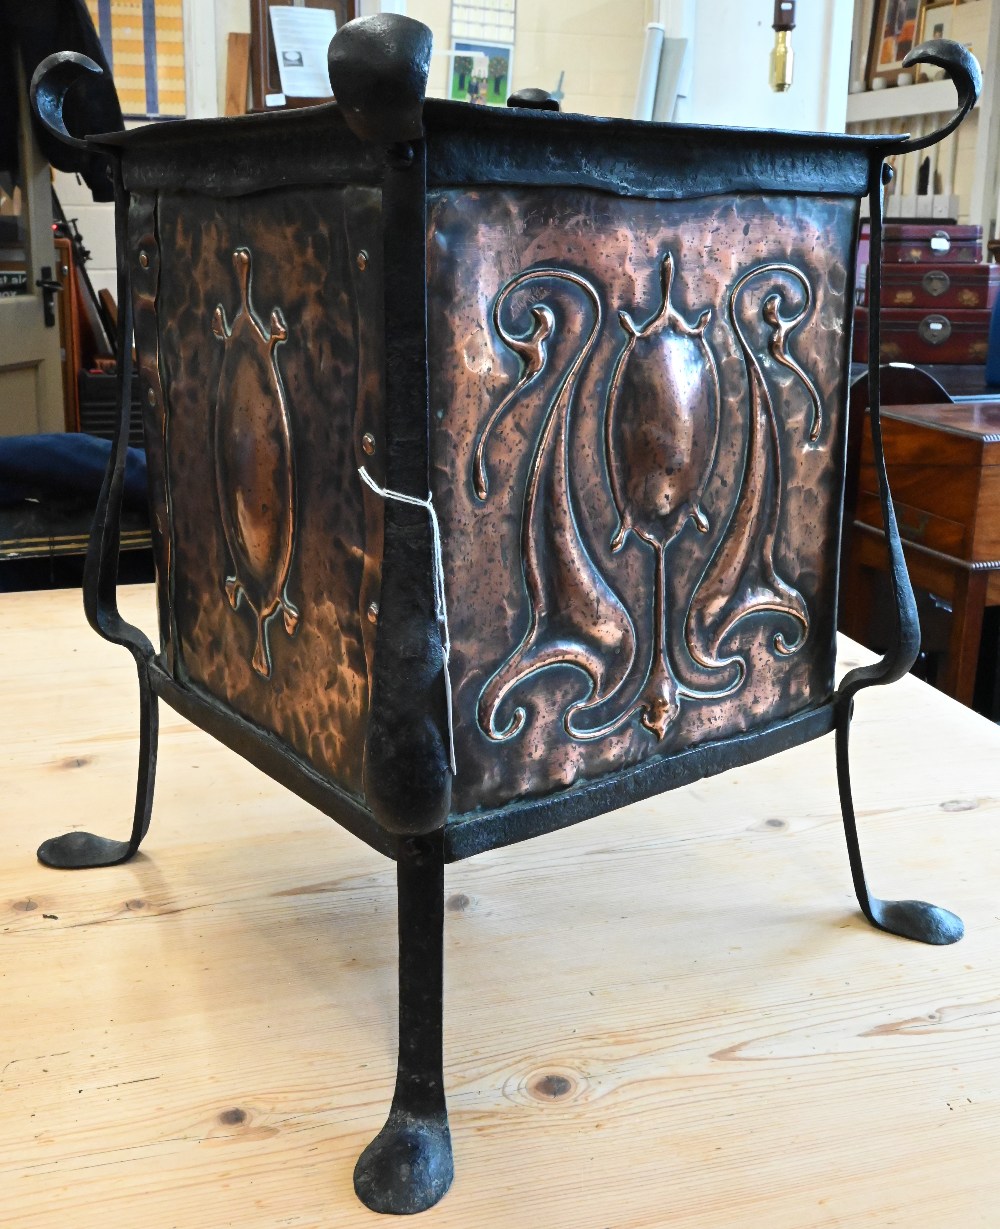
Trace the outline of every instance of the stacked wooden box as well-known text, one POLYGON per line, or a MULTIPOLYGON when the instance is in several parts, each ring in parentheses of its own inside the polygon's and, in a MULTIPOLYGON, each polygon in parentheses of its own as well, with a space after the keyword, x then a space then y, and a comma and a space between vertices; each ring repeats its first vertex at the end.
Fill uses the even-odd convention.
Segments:
MULTIPOLYGON (((1000 266, 982 261, 982 234, 979 225, 888 224, 884 227, 880 356, 883 362, 901 361, 917 364, 981 364, 986 361, 991 310, 1000 288, 1000 266)), ((868 360, 868 280, 866 277, 863 304, 856 311, 853 358, 860 363, 868 360)))

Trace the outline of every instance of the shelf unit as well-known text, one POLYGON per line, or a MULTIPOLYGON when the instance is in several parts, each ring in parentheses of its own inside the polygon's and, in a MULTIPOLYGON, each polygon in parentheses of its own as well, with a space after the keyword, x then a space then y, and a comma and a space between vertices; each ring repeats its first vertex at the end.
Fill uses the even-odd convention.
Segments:
MULTIPOLYGON (((957 132, 933 149, 908 155, 897 166, 896 192, 888 200, 887 216, 957 217, 983 227, 984 245, 996 233, 1000 207, 1000 94, 996 68, 1000 63, 1000 0, 967 0, 988 7, 986 51, 981 57, 984 80, 982 97, 973 114, 957 132), (941 186, 933 198, 915 196, 916 179, 921 161, 930 157, 933 180, 941 186)), ((943 79, 908 85, 850 94, 847 100, 847 130, 857 132, 900 131, 908 129, 917 136, 941 126, 956 105, 954 86, 943 79)), ((855 39, 867 40, 871 9, 871 0, 856 0, 855 39)))
POLYGON ((955 89, 946 79, 905 86, 849 94, 847 104, 847 121, 849 125, 868 122, 949 112, 955 105, 955 89))

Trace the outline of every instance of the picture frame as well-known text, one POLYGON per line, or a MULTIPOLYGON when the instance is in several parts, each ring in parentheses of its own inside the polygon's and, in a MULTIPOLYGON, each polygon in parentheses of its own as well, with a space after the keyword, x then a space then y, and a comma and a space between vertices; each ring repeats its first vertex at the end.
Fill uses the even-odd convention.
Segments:
POLYGON ((505 106, 507 97, 511 91, 513 48, 510 44, 501 44, 477 39, 455 40, 449 54, 450 62, 448 88, 448 97, 453 100, 464 101, 491 106, 505 106))
MULTIPOLYGON (((278 59, 269 13, 269 8, 294 5, 295 0, 250 0, 250 77, 251 113, 318 105, 330 100, 323 98, 303 98, 285 95, 282 89, 278 59)), ((303 0, 303 7, 327 9, 334 13, 338 28, 358 15, 358 0, 303 0)))
POLYGON ((142 4, 107 3, 96 0, 87 0, 86 7, 111 69, 124 119, 183 119, 187 109, 184 34, 184 6, 181 0, 144 0, 142 4))
POLYGON ((876 88, 874 82, 881 78, 888 84, 895 84, 895 78, 902 69, 904 59, 918 43, 924 9, 927 5, 927 0, 879 0, 874 9, 866 72, 866 82, 868 89, 876 88))
POLYGON ((919 42, 935 39, 953 39, 953 16, 956 6, 956 0, 929 0, 924 6, 921 19, 919 42))
POLYGON ((969 49, 982 65, 987 62, 989 43, 991 6, 982 0, 967 0, 956 5, 951 22, 951 33, 947 36, 969 49))

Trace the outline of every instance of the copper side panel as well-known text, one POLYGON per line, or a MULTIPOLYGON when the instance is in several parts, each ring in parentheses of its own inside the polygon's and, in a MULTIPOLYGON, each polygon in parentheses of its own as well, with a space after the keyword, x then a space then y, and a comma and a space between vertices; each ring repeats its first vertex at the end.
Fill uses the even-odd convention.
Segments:
POLYGON ((176 679, 278 736, 288 748, 326 777, 359 796, 368 708, 372 624, 363 614, 378 595, 382 510, 357 477, 366 432, 381 441, 381 339, 380 198, 376 189, 311 188, 226 199, 163 192, 133 210, 132 270, 143 327, 137 331, 141 371, 159 382, 143 389, 153 479, 155 535, 161 599, 162 657, 176 679))
POLYGON ((442 524, 451 639, 458 770, 453 795, 456 814, 547 793, 683 748, 758 727, 826 700, 832 692, 852 250, 858 203, 849 198, 716 197, 680 202, 624 200, 593 191, 442 190, 431 194, 428 237, 433 494, 442 524))

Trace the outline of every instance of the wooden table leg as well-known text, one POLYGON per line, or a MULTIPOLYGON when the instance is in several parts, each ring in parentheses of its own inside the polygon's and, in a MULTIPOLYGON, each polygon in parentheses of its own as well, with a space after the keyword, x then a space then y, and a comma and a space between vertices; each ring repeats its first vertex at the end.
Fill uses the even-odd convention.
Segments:
POLYGON ((874 648, 871 631, 875 605, 875 593, 877 572, 862 557, 862 543, 858 541, 859 530, 851 528, 852 540, 846 552, 846 563, 841 579, 839 628, 847 635, 870 648, 874 648))
POLYGON ((967 705, 971 705, 974 691, 989 572, 962 569, 957 571, 953 592, 952 609, 952 624, 941 690, 967 705))

